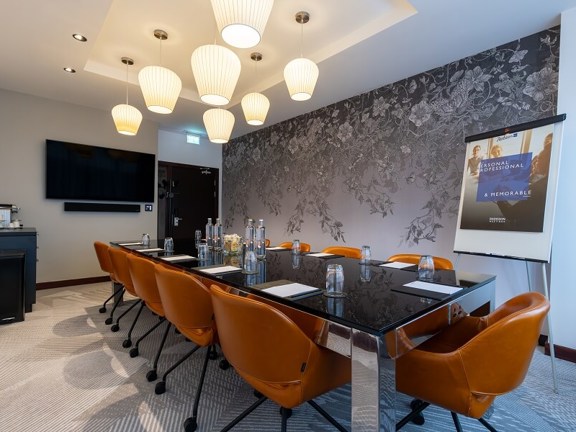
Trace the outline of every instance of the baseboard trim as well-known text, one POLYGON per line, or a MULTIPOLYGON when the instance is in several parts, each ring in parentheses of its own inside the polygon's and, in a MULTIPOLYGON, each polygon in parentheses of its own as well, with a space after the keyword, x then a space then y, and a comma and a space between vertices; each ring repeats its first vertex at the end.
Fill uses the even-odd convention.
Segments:
POLYGON ((49 282, 37 283, 36 286, 36 290, 40 290, 47 289, 65 287, 79 285, 98 283, 105 282, 109 282, 111 279, 107 276, 102 276, 100 277, 96 277, 77 279, 65 280, 49 282))
MULTIPOLYGON (((572 362, 572 363, 576 363, 576 349, 574 349, 554 344, 556 358, 572 362)), ((549 356, 550 354, 550 346, 548 342, 545 345, 545 354, 549 356)))

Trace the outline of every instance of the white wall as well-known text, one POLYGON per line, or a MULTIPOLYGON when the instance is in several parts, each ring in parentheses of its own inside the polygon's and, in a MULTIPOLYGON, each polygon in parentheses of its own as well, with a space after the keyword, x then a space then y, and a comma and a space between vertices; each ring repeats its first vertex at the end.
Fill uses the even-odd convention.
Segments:
POLYGON ((38 228, 38 250, 37 283, 102 276, 92 245, 95 240, 106 241, 139 238, 142 232, 156 233, 156 211, 136 213, 108 213, 64 212, 62 200, 45 200, 44 180, 45 166, 45 139, 52 139, 157 154, 157 125, 152 122, 143 121, 137 136, 128 138, 116 132, 110 113, 8 91, 0 89, 0 202, 14 204, 22 208, 19 215, 25 226, 38 228))
POLYGON ((563 132, 563 144, 560 167, 558 192, 552 252, 551 291, 552 308, 551 306, 552 327, 555 344, 576 349, 576 290, 576 279, 572 273, 575 264, 572 256, 576 242, 576 229, 574 225, 576 218, 576 171, 573 166, 576 161, 576 82, 574 78, 576 74, 576 9, 572 9, 563 13, 561 18, 560 65, 558 112, 567 114, 563 132))

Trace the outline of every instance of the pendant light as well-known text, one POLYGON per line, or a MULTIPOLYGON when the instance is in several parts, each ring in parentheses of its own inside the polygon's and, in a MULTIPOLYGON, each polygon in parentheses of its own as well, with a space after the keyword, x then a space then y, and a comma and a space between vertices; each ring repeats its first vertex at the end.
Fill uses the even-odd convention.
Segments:
POLYGON ((206 111, 203 116, 204 124, 210 141, 214 143, 221 144, 228 142, 235 122, 234 115, 229 111, 219 108, 214 108, 206 111))
POLYGON ((121 58, 122 63, 126 65, 126 104, 119 104, 112 108, 111 113, 118 133, 130 136, 136 135, 142 120, 142 115, 139 110, 128 103, 128 67, 133 65, 134 61, 130 58, 126 57, 121 58))
MULTIPOLYGON (((161 114, 171 114, 177 101, 182 87, 181 81, 177 74, 170 70, 161 66, 147 66, 141 70, 138 76, 139 81, 146 104, 149 110, 161 114)), ((154 30, 154 36, 160 40, 160 62, 161 60, 161 42, 167 39, 168 35, 164 30, 154 30)))
POLYGON ((214 44, 210 45, 204 45, 195 49, 191 57, 191 65, 193 73, 197 86, 200 99, 205 103, 216 106, 222 106, 229 103, 240 75, 241 65, 239 58, 234 52, 225 47, 214 44))
POLYGON ((274 2, 273 0, 211 0, 212 6, 219 32, 226 43, 237 48, 250 48, 255 46, 260 42, 274 2))
MULTIPOLYGON (((270 105, 268 98, 263 94, 254 92, 245 95, 242 99, 241 104, 244 114, 246 120, 249 125, 259 126, 264 124, 270 105)), ((255 66, 263 58, 261 53, 255 52, 251 54, 251 59, 255 62, 255 66)))
POLYGON ((317 65, 312 61, 302 56, 303 29, 303 25, 309 21, 310 17, 308 12, 302 11, 295 14, 295 19, 301 26, 301 57, 293 60, 288 63, 284 70, 284 76, 291 98, 297 101, 304 101, 310 99, 313 93, 319 73, 317 65))

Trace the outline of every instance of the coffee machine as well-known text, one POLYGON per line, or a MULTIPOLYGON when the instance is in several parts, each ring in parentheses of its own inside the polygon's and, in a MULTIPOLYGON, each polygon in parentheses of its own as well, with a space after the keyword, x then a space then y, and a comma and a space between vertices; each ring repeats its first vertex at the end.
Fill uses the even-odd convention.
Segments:
POLYGON ((16 205, 10 204, 0 204, 0 229, 21 228, 21 223, 15 215, 18 213, 19 209, 16 205))

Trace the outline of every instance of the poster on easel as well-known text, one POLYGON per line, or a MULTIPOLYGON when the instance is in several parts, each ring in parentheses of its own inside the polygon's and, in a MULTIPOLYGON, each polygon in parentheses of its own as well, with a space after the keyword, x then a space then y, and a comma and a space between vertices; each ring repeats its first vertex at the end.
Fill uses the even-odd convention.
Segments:
POLYGON ((455 242, 455 253, 483 254, 548 262, 549 258, 563 122, 565 114, 522 124, 466 138, 466 153, 455 242))

